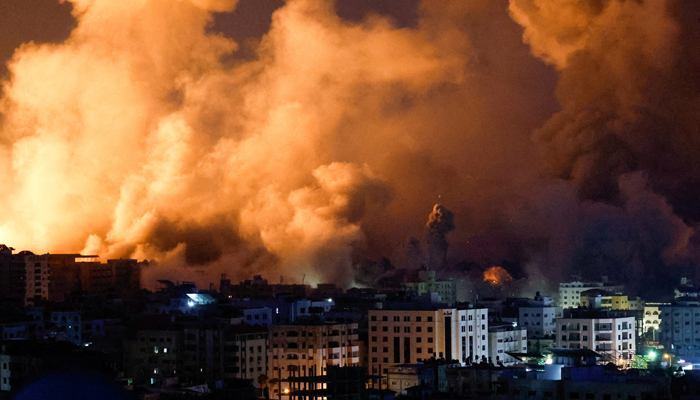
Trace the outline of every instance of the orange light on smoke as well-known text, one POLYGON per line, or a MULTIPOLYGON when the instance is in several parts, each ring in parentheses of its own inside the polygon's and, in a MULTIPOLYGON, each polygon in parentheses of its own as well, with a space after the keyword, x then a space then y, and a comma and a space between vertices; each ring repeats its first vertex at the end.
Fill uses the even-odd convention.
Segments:
POLYGON ((512 276, 504 269, 499 266, 494 266, 487 269, 484 273, 484 281, 499 285, 513 280, 512 276))

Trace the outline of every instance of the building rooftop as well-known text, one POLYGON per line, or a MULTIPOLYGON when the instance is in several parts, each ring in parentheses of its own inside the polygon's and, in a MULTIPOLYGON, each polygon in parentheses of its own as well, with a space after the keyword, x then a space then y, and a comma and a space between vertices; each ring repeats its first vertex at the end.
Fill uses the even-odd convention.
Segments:
POLYGON ((590 349, 581 349, 559 348, 550 348, 551 353, 555 356, 564 357, 570 357, 575 358, 582 357, 587 358, 592 357, 599 358, 602 356, 590 349))

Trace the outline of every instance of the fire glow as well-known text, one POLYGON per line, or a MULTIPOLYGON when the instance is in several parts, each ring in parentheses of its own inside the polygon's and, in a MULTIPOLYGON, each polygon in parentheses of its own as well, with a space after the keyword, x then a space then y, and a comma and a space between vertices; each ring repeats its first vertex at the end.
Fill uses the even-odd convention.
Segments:
POLYGON ((490 283, 494 285, 501 285, 505 283, 509 282, 513 280, 512 276, 503 268, 499 266, 492 266, 484 272, 484 276, 483 280, 490 283))
MULTIPOLYGON (((269 29, 253 39, 234 38, 210 29, 219 13, 237 13, 238 0, 70 0, 76 25, 68 39, 58 43, 28 42, 16 48, 3 81, 0 103, 0 243, 38 252, 67 252, 157 260, 143 279, 184 277, 195 266, 206 270, 205 283, 223 272, 242 277, 254 273, 350 283, 357 259, 388 259, 401 268, 426 256, 428 266, 449 268, 472 256, 483 266, 509 259, 511 249, 525 268, 556 273, 589 271, 589 265, 601 265, 593 274, 664 281, 667 275, 659 265, 698 264, 697 240, 700 158, 699 91, 696 25, 693 12, 677 11, 698 7, 698 1, 508 0, 506 4, 490 0, 420 0, 413 20, 403 24, 387 14, 369 12, 352 21, 342 16, 331 0, 288 0, 271 14, 269 29), (420 237, 426 211, 437 202, 452 211, 434 210, 441 219, 429 223, 428 254, 407 256, 411 237, 420 237), (445 236, 448 232, 452 246, 447 255, 445 236)), ((504 282, 504 274, 490 274, 495 282, 504 282)))

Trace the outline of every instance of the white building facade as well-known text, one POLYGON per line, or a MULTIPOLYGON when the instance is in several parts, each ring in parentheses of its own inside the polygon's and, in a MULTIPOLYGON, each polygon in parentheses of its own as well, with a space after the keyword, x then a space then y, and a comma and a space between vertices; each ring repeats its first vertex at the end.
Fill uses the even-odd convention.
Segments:
POLYGON ((488 346, 489 352, 489 361, 495 364, 501 364, 505 366, 509 366, 522 362, 506 353, 527 353, 527 330, 523 329, 518 329, 511 326, 510 328, 506 327, 491 327, 488 334, 489 342, 488 346))
POLYGON ((532 338, 541 338, 554 334, 556 327, 557 308, 553 306, 533 306, 531 307, 521 307, 518 309, 519 313, 519 326, 527 330, 528 335, 532 338))
POLYGON ((480 309, 468 308, 463 309, 453 308, 444 308, 432 310, 391 310, 385 309, 369 311, 369 373, 374 374, 387 374, 389 365, 404 364, 414 364, 432 358, 441 358, 467 363, 469 359, 476 361, 488 358, 488 310, 484 308, 480 309))
POLYGON ((602 356, 600 361, 614 363, 621 366, 628 366, 634 358, 636 353, 635 326, 635 318, 631 316, 622 316, 622 314, 606 313, 583 312, 567 318, 562 318, 557 320, 556 346, 564 348, 585 349, 594 350, 602 356))
POLYGON ((619 285, 612 285, 607 282, 607 278, 601 282, 585 282, 577 281, 560 283, 559 288, 559 305, 562 309, 577 308, 581 306, 581 293, 587 290, 594 289, 604 289, 608 291, 623 291, 625 286, 619 285))

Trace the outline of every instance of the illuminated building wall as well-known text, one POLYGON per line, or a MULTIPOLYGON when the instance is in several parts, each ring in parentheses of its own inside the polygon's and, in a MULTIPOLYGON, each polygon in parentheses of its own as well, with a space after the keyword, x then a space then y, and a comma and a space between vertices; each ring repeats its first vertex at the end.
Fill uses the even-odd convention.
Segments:
POLYGON ((369 373, 374 374, 386 374, 390 365, 405 363, 416 363, 433 357, 457 360, 464 363, 469 359, 481 361, 482 357, 488 357, 488 309, 466 309, 448 308, 431 310, 389 310, 385 309, 369 311, 369 373))
MULTIPOLYGON (((324 323, 317 321, 310 321, 305 323, 298 323, 286 325, 274 325, 270 327, 270 346, 268 352, 268 375, 270 379, 278 379, 282 380, 295 377, 325 375, 327 366, 360 366, 358 335, 358 325, 354 323, 324 323)), ((280 389, 284 395, 286 390, 293 391, 296 387, 288 382, 281 382, 280 386, 273 389, 272 397, 277 397, 280 389)))

